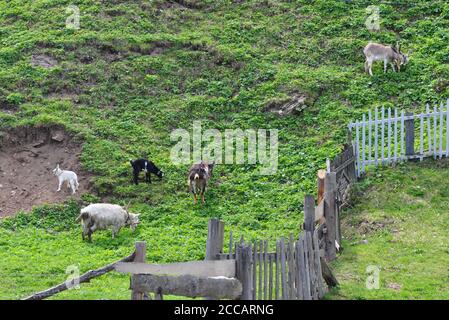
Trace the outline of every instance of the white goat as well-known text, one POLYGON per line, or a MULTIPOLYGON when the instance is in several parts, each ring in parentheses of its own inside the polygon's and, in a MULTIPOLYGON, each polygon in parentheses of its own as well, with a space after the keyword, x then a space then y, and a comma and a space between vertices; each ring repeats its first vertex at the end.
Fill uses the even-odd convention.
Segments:
POLYGON ((408 57, 401 52, 399 44, 396 45, 396 49, 389 46, 385 46, 381 44, 373 43, 369 42, 366 46, 363 51, 365 55, 366 59, 365 64, 365 72, 369 73, 372 77, 372 66, 373 62, 380 60, 384 62, 384 74, 387 70, 387 64, 390 63, 395 72, 395 64, 399 72, 401 65, 406 65, 408 62, 408 57))
POLYGON ((112 238, 115 237, 123 226, 129 225, 133 232, 139 223, 139 215, 137 214, 130 213, 125 209, 118 205, 101 203, 91 204, 81 210, 79 215, 76 220, 76 222, 83 221, 82 239, 84 240, 87 234, 90 243, 91 241, 91 234, 96 230, 101 230, 109 228, 107 227, 112 227, 112 238))
POLYGON ((72 171, 65 170, 61 170, 58 163, 57 163, 57 167, 53 170, 53 174, 58 177, 59 184, 58 187, 57 192, 61 191, 61 187, 64 182, 67 182, 67 188, 71 188, 72 192, 72 194, 75 194, 79 187, 79 185, 76 173, 72 171))

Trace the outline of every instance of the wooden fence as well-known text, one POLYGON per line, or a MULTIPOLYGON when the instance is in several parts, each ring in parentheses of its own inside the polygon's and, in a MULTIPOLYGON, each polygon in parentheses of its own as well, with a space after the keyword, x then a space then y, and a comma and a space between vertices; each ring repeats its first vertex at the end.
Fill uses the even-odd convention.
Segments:
POLYGON ((353 137, 356 151, 356 168, 357 176, 360 177, 366 170, 366 166, 373 165, 386 164, 413 159, 418 159, 422 161, 424 157, 429 157, 440 158, 449 156, 449 98, 446 103, 446 107, 442 102, 439 106, 435 105, 432 110, 428 104, 426 107, 426 112, 415 115, 401 111, 382 108, 380 111, 376 108, 373 115, 370 110, 367 115, 362 115, 362 121, 355 122, 349 124, 349 129, 353 137))
MULTIPOLYGON (((208 233, 204 261, 192 261, 167 264, 147 264, 146 259, 146 242, 136 241, 134 254, 99 269, 89 271, 73 281, 78 283, 87 282, 110 271, 130 274, 131 300, 141 300, 150 299, 149 292, 154 293, 154 299, 163 299, 164 295, 178 295, 188 297, 204 297, 210 299, 277 300, 306 300, 321 299, 330 287, 339 285, 327 263, 336 258, 338 250, 341 250, 340 211, 347 200, 350 187, 357 177, 356 170, 356 158, 353 146, 348 145, 333 160, 327 162, 327 170, 319 170, 317 181, 317 199, 311 195, 306 195, 304 202, 304 223, 298 227, 298 236, 282 237, 276 241, 260 240, 250 243, 245 241, 244 236, 235 239, 231 230, 228 244, 224 245, 224 222, 212 218, 208 224, 208 233)), ((25 298, 27 300, 41 300, 69 288, 63 283, 25 298)))
POLYGON ((320 170, 318 174, 318 206, 313 195, 306 195, 304 202, 304 222, 299 236, 295 237, 291 234, 288 238, 282 237, 276 241, 262 240, 247 242, 243 236, 235 238, 231 230, 228 243, 224 244, 224 223, 216 219, 209 220, 206 247, 205 261, 188 262, 166 265, 154 265, 142 263, 118 263, 115 271, 131 273, 131 281, 132 299, 144 299, 144 292, 153 292, 161 300, 164 294, 180 295, 192 297, 204 297, 212 299, 275 300, 308 300, 321 299, 330 287, 339 285, 327 263, 335 259, 337 252, 341 247, 340 218, 341 199, 345 198, 351 185, 356 180, 355 157, 352 147, 347 146, 333 161, 328 161, 328 170, 320 170))
MULTIPOLYGON (((291 234, 287 240, 283 237, 272 243, 266 239, 246 244, 242 236, 237 243, 233 243, 232 231, 231 233, 227 253, 218 252, 215 258, 219 260, 234 259, 239 265, 239 251, 246 247, 249 253, 250 275, 242 285, 248 290, 247 296, 248 300, 309 300, 322 298, 326 290, 322 274, 317 230, 305 231, 296 239, 291 234)), ((211 220, 212 223, 221 223, 215 220, 211 220)), ((221 241, 221 239, 214 239, 214 241, 221 241)))

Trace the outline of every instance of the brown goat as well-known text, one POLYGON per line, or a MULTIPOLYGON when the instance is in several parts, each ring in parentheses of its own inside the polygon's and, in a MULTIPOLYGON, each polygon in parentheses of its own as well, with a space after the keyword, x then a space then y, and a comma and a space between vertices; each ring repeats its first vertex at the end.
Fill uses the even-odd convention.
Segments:
POLYGON ((192 165, 189 171, 188 178, 189 191, 193 194, 194 198, 194 204, 196 204, 198 195, 201 195, 202 203, 205 203, 204 193, 206 192, 206 188, 211 177, 214 166, 214 161, 210 165, 206 162, 201 161, 200 163, 192 165))

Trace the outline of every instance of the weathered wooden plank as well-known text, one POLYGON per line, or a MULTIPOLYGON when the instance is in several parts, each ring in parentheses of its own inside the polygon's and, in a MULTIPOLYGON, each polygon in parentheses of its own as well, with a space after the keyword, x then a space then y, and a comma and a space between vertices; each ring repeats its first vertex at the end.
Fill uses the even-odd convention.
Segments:
POLYGON ((322 270, 323 277, 328 287, 335 287, 339 285, 338 281, 337 280, 333 274, 332 271, 326 262, 325 259, 320 257, 321 266, 322 270))
POLYGON ((131 279, 131 288, 136 291, 143 292, 159 292, 165 295, 175 295, 189 297, 210 297, 216 299, 238 299, 242 294, 242 285, 240 281, 236 279, 226 278, 216 278, 198 277, 190 275, 175 276, 163 276, 144 274, 134 274, 131 279))
POLYGON ((236 278, 240 281, 241 285, 241 295, 239 298, 242 300, 252 300, 252 288, 253 288, 251 267, 252 263, 252 254, 251 245, 246 245, 242 244, 238 246, 236 262, 237 269, 236 270, 236 278))
POLYGON ((127 263, 121 262, 115 265, 115 271, 122 273, 141 274, 168 275, 191 275, 209 277, 218 276, 235 277, 236 273, 236 265, 235 260, 207 260, 205 261, 194 261, 166 264, 127 263))
POLYGON ((252 273, 253 277, 253 290, 252 294, 253 296, 253 300, 256 300, 257 294, 256 296, 257 290, 257 264, 258 260, 257 251, 257 244, 255 241, 253 244, 253 269, 252 273))
POLYGON ((323 199, 324 191, 324 180, 326 172, 327 171, 323 169, 319 169, 317 173, 317 185, 318 193, 317 198, 318 203, 323 199))
POLYGON ((301 243, 302 245, 302 240, 297 240, 295 244, 295 250, 296 278, 296 298, 299 300, 303 300, 303 276, 304 278, 303 271, 303 263, 301 259, 301 255, 303 255, 302 248, 301 243))
POLYGON ((233 243, 233 232, 231 229, 230 233, 229 246, 228 250, 229 254, 228 259, 233 259, 234 257, 235 260, 235 256, 233 257, 232 253, 233 243))
POLYGON ((321 199, 321 200, 318 204, 315 209, 315 222, 319 221, 321 226, 325 222, 324 215, 324 199, 321 199))
POLYGON ((355 163, 355 148, 353 144, 352 145, 348 147, 351 148, 350 151, 350 156, 352 160, 350 164, 348 166, 349 170, 351 174, 352 181, 356 181, 357 179, 355 163))
POLYGON ((314 229, 315 221, 319 220, 322 217, 318 217, 318 219, 315 218, 317 218, 315 212, 315 201, 313 196, 311 195, 305 195, 304 204, 304 229, 310 231, 314 229))
POLYGON ((268 256, 269 260, 269 289, 268 287, 269 294, 268 299, 271 300, 273 299, 273 256, 271 255, 268 256))
POLYGON ((222 252, 223 247, 224 235, 224 223, 217 219, 210 219, 208 223, 208 235, 206 245, 206 253, 205 260, 218 260, 217 255, 222 252))
POLYGON ((313 245, 312 232, 306 231, 305 235, 307 241, 306 241, 308 249, 309 261, 310 278, 311 286, 311 296, 313 300, 317 300, 318 298, 318 290, 317 285, 318 283, 315 265, 315 261, 313 245))
POLYGON ((314 259, 314 264, 317 275, 318 287, 318 297, 319 299, 323 298, 323 297, 326 292, 326 286, 325 288, 324 280, 322 275, 322 271, 320 259, 320 254, 318 238, 318 234, 316 230, 315 230, 313 234, 314 259))
POLYGON ((311 292, 311 280, 310 271, 309 256, 306 236, 305 232, 301 238, 302 242, 304 265, 304 285, 305 283, 303 297, 304 295, 304 300, 310 300, 312 299, 311 292))
POLYGON ((294 288, 295 278, 295 273, 294 254, 294 250, 293 237, 291 233, 290 235, 288 245, 288 295, 288 299, 293 301, 296 297, 294 288))
POLYGON ((284 237, 282 237, 280 241, 280 245, 281 263, 281 284, 282 300, 286 300, 287 298, 287 278, 286 269, 285 242, 284 237))
POLYGON ((275 299, 278 300, 279 300, 280 278, 280 241, 277 241, 276 244, 276 251, 275 270, 275 299))
POLYGON ((263 258, 264 264, 263 262, 264 268, 264 292, 263 297, 264 295, 264 300, 267 300, 268 288, 268 282, 267 284, 268 276, 268 259, 267 255, 268 251, 268 244, 267 240, 264 240, 264 251, 263 258))
POLYGON ((222 252, 224 243, 224 223, 218 219, 210 219, 208 222, 208 234, 206 242, 206 249, 205 260, 217 260, 221 257, 218 255, 222 252))
MULTIPOLYGON (((136 253, 135 257, 134 262, 139 263, 144 263, 146 260, 146 242, 144 241, 136 241, 135 244, 135 253, 136 253)), ((148 291, 146 291, 132 290, 131 295, 131 300, 143 300, 144 296, 144 293, 148 291)))
POLYGON ((336 235, 336 214, 335 210, 336 206, 335 202, 336 194, 336 177, 335 173, 331 172, 326 174, 325 185, 325 191, 326 189, 325 197, 324 210, 324 214, 326 221, 327 231, 325 235, 325 257, 327 261, 332 261, 336 256, 336 249, 335 245, 336 235))
POLYGON ((262 240, 260 240, 259 243, 258 265, 258 300, 262 300, 263 294, 263 289, 262 285, 263 277, 262 273, 263 269, 263 247, 262 240))

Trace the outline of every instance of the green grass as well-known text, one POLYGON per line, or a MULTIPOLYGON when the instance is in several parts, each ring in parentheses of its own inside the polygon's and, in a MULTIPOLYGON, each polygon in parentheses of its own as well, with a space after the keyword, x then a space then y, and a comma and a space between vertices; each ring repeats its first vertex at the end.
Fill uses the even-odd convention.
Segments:
POLYGON ((353 206, 344 212, 342 220, 344 241, 343 240, 344 251, 332 265, 341 287, 329 294, 327 298, 336 299, 449 299, 449 243, 448 232, 449 228, 448 215, 449 188, 446 182, 449 177, 449 162, 445 160, 436 161, 432 159, 421 163, 411 163, 393 168, 381 168, 370 172, 355 188, 353 206), (380 269, 379 278, 379 289, 367 289, 365 283, 369 274, 365 269, 372 264, 380 269))
MULTIPOLYGON (((0 128, 24 125, 59 124, 85 140, 81 157, 82 166, 94 174, 93 182, 97 196, 106 196, 113 202, 126 203, 132 201, 132 210, 142 214, 142 222, 135 234, 125 229, 112 241, 108 232, 95 233, 93 244, 81 243, 79 226, 72 224, 79 207, 74 204, 37 209, 27 219, 24 215, 0 222, 0 299, 19 298, 65 279, 66 266, 78 263, 82 272, 105 264, 129 254, 135 240, 147 240, 149 261, 166 262, 199 259, 204 257, 207 220, 214 216, 225 221, 227 233, 231 228, 235 235, 245 234, 247 240, 267 238, 273 239, 297 232, 302 222, 302 204, 305 193, 314 193, 316 170, 325 166, 325 160, 337 154, 346 138, 346 125, 368 110, 378 106, 395 107, 414 112, 422 111, 425 102, 441 101, 449 96, 448 40, 449 6, 446 1, 416 1, 403 4, 380 4, 382 23, 380 33, 370 33, 364 26, 367 2, 359 1, 247 1, 241 2, 188 0, 192 8, 165 5, 163 1, 90 1, 19 0, 0 3, 0 128), (193 207, 185 183, 188 165, 175 165, 170 160, 170 132, 177 128, 192 129, 192 120, 201 120, 204 128, 229 129, 279 129, 279 161, 277 174, 270 176, 261 176, 256 165, 221 165, 216 167, 206 206, 193 207), (404 51, 410 53, 410 64, 400 73, 382 73, 380 64, 374 67, 375 77, 367 77, 363 71, 363 47, 370 40, 393 44, 399 35, 404 51), (162 182, 156 181, 151 185, 132 186, 129 158, 148 155, 166 174, 162 182), (308 107, 299 115, 283 118, 263 111, 268 102, 283 100, 298 93, 308 96, 308 107), (65 29, 66 7, 71 4, 78 5, 81 13, 80 30, 65 29), (32 66, 30 62, 32 54, 46 54, 55 58, 59 65, 50 69, 32 66), (44 210, 56 217, 44 224, 40 223, 44 210)), ((129 298, 128 277, 116 275, 109 275, 82 286, 82 291, 71 290, 55 297, 69 299, 129 298)))

